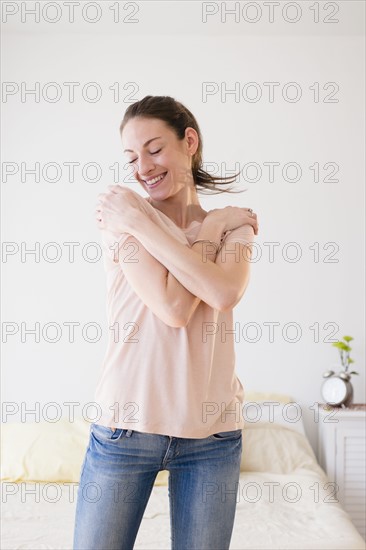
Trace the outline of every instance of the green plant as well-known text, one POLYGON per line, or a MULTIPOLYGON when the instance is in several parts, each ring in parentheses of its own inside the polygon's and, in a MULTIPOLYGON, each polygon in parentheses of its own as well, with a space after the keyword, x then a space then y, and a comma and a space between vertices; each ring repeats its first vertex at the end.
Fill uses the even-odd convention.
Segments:
MULTIPOLYGON (((341 362, 345 372, 347 373, 350 364, 355 362, 350 356, 350 351, 353 349, 349 346, 349 342, 353 340, 353 337, 349 336, 344 336, 343 339, 345 341, 338 341, 331 344, 338 349, 340 354, 341 362)), ((348 374, 360 374, 356 371, 352 371, 348 374)))

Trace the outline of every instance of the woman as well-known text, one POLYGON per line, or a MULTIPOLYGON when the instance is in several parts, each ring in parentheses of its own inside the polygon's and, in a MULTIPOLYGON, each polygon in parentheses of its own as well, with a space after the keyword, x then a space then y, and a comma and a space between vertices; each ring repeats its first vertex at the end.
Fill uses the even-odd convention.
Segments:
POLYGON ((135 178, 149 196, 145 198, 124 186, 110 186, 109 191, 100 195, 95 217, 101 230, 108 289, 108 319, 111 332, 95 395, 100 414, 98 421, 91 424, 89 445, 82 465, 75 522, 74 549, 132 549, 158 472, 168 469, 172 549, 229 549, 235 514, 242 446, 243 416, 243 387, 235 374, 235 363, 232 310, 242 297, 248 284, 252 241, 259 227, 252 209, 233 207, 205 211, 200 205, 197 195, 198 188, 216 191, 216 183, 231 183, 235 178, 215 178, 202 169, 202 140, 198 124, 191 112, 180 103, 168 96, 148 96, 128 107, 120 128, 123 146, 135 178))

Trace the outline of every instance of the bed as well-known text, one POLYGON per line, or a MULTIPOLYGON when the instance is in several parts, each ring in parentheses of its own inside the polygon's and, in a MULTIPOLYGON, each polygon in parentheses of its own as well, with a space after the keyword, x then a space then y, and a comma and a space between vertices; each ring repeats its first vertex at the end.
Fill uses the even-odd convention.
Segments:
MULTIPOLYGON (((306 435, 302 421, 284 421, 280 408, 293 400, 289 397, 275 394, 254 393, 246 396, 247 421, 243 433, 243 450, 237 507, 231 545, 231 550, 294 549, 365 550, 365 542, 338 501, 334 486, 318 464, 306 435), (270 416, 269 402, 277 403, 274 416, 270 416), (254 410, 254 416, 248 413, 254 410)), ((81 418, 72 423, 63 419, 56 423, 23 424, 14 422, 2 425, 2 463, 1 480, 2 502, 2 524, 1 549, 72 549, 73 527, 80 469, 89 436, 89 422, 81 418)), ((170 550, 170 530, 168 488, 168 471, 159 473, 142 521, 134 549, 170 550)))

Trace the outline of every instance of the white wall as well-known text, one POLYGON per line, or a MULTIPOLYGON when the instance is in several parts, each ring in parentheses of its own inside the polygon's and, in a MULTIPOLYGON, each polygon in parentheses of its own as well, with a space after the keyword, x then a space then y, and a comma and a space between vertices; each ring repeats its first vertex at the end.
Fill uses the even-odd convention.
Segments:
MULTIPOLYGON (((88 243, 101 239, 94 218, 96 196, 114 181, 111 166, 118 162, 122 172, 117 181, 143 193, 138 185, 125 180, 118 127, 128 104, 147 95, 171 95, 182 102, 196 115, 204 137, 204 160, 227 170, 257 162, 263 173, 258 181, 239 180, 236 188, 248 188, 247 193, 200 198, 205 210, 231 204, 252 207, 258 214, 260 230, 257 240, 260 257, 252 266, 250 286, 234 313, 241 332, 237 345, 237 371, 245 389, 289 393, 301 405, 307 433, 316 451, 316 427, 310 407, 321 398, 322 372, 339 365, 338 352, 330 343, 348 333, 354 337, 352 356, 360 376, 354 376, 355 402, 365 402, 364 297, 364 71, 363 2, 332 2, 340 10, 334 15, 320 3, 318 24, 307 2, 293 3, 286 17, 294 19, 296 6, 302 13, 297 23, 287 23, 279 10, 270 24, 265 4, 241 2, 236 23, 232 14, 225 23, 219 3, 145 2, 121 4, 121 19, 130 16, 137 21, 112 23, 111 1, 99 4, 101 19, 94 24, 83 21, 75 7, 76 21, 70 24, 64 3, 58 2, 60 21, 52 24, 44 20, 56 17, 56 10, 41 14, 39 23, 20 11, 23 4, 30 8, 34 3, 19 2, 18 9, 3 25, 3 81, 32 89, 37 81, 46 95, 48 82, 56 82, 62 93, 60 101, 49 102, 41 95, 37 103, 31 94, 22 99, 19 91, 3 97, 3 162, 14 163, 19 171, 3 180, 2 239, 32 249, 37 242, 47 258, 46 243, 57 242, 62 257, 54 263, 29 255, 24 259, 19 252, 3 258, 3 334, 13 326, 15 331, 3 346, 3 401, 32 409, 38 404, 77 402, 76 413, 92 398, 107 340, 105 305, 105 277, 101 260, 94 263, 83 258, 80 250, 88 243), (31 169, 37 161, 42 168, 49 162, 57 162, 63 170, 59 182, 20 176, 20 163, 31 169), (27 328, 56 322, 61 329, 59 341, 50 344, 41 333, 39 343, 30 335, 21 335, 21 323, 27 328), (81 167, 90 162, 99 163, 103 175, 92 184, 83 177, 81 167), (102 337, 93 344, 84 340, 81 329, 91 322, 100 324, 102 337), (303 172, 298 182, 285 181, 280 171, 289 162, 297 163, 303 172), (97 82, 103 97, 91 104, 79 92, 89 82, 97 82), (240 97, 215 93, 204 99, 202 91, 205 82, 220 90, 239 86, 240 97), (289 82, 295 82, 302 95, 296 103, 283 98, 282 93, 289 82), (296 243, 302 257, 295 264, 281 255, 289 242, 296 243), (242 93, 248 82, 256 82, 263 96, 255 103, 242 93), (332 168, 322 169, 327 162, 339 165, 336 182, 323 181, 332 168), (69 102, 65 82, 78 82, 73 103, 69 102), (66 162, 79 162, 74 181, 70 181, 66 162), (294 329, 283 335, 284 326, 294 322, 301 332, 296 343, 294 329), (70 343, 66 323, 76 321, 75 340, 70 343), (266 162, 281 163, 271 182, 266 162), (75 261, 69 262, 67 242, 76 242, 75 261), (119 82, 121 98, 114 103, 110 86, 119 82), (256 343, 254 328, 243 336, 246 323, 255 323, 260 332, 256 343), (253 19, 255 6, 263 12, 257 23, 248 23, 243 16, 253 19), (274 101, 268 101, 268 82, 276 82, 274 101), (333 89, 331 81, 339 87, 333 102, 323 102, 333 89), (313 163, 320 164, 320 181, 314 181, 313 163), (314 101, 313 83, 319 83, 320 101, 314 101), (276 243, 274 261, 269 261, 269 243, 276 243), (276 323, 274 341, 270 341, 268 323, 276 323), (202 9, 218 12, 203 21, 202 9), (319 245, 319 261, 314 260, 314 242, 319 245), (325 15, 340 21, 324 23, 325 15)), ((96 12, 82 4, 91 19, 96 12)), ((89 248, 90 259, 96 248, 89 248)))

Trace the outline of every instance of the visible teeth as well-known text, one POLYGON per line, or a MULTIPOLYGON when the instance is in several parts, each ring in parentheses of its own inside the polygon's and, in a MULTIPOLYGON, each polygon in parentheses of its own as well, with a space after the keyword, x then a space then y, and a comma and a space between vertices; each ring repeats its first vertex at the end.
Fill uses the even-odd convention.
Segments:
POLYGON ((151 180, 146 181, 147 186, 148 185, 152 185, 154 184, 163 178, 165 174, 161 175, 151 180))

